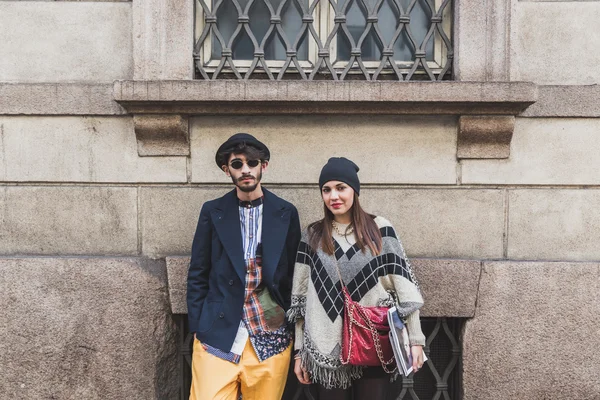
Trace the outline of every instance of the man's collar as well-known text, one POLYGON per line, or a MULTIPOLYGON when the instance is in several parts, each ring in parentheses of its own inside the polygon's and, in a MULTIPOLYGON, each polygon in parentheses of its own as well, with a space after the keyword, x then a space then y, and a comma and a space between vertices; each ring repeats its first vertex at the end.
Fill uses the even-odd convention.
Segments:
POLYGON ((245 208, 252 208, 257 207, 263 204, 264 196, 264 195, 259 198, 251 201, 243 201, 238 199, 239 206, 245 208))

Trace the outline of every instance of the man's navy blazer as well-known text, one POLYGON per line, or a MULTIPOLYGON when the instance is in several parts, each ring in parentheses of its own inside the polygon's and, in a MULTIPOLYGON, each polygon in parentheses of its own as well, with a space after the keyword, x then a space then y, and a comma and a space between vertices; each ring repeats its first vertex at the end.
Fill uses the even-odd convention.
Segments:
MULTIPOLYGON (((192 251, 187 284, 187 297, 189 328, 191 332, 196 332, 197 340, 224 351, 229 351, 237 333, 243 310, 246 273, 246 267, 244 259, 239 212, 239 203, 235 189, 222 197, 205 203, 201 210, 192 246, 192 251)), ((285 310, 289 309, 294 264, 301 233, 297 209, 291 204, 263 188, 262 245, 262 282, 269 290, 274 300, 285 310)))

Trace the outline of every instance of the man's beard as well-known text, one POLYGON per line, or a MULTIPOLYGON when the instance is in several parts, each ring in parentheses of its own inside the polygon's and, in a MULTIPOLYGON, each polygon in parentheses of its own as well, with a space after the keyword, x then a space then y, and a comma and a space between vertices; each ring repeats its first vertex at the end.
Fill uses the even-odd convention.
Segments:
POLYGON ((242 183, 240 182, 245 178, 249 177, 254 178, 254 176, 250 175, 246 175, 241 177, 237 179, 232 176, 232 181, 236 187, 240 189, 242 192, 246 192, 247 193, 252 192, 256 189, 262 178, 262 170, 259 170, 255 179, 255 183, 254 184, 249 186, 240 184, 242 183))

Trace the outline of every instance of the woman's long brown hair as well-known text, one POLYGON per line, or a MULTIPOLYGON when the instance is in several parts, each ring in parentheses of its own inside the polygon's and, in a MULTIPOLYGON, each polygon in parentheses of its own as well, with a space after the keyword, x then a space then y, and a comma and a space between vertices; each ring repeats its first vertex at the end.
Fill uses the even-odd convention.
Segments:
MULTIPOLYGON (((354 201, 351 210, 351 222, 348 229, 353 228, 357 246, 363 253, 367 247, 373 255, 380 255, 382 248, 382 238, 380 230, 374 220, 375 216, 368 213, 361 207, 358 195, 354 192, 354 201)), ((309 245, 315 250, 320 247, 327 254, 332 255, 335 251, 332 235, 332 224, 334 216, 324 203, 324 218, 309 225, 308 229, 309 235, 309 245)))

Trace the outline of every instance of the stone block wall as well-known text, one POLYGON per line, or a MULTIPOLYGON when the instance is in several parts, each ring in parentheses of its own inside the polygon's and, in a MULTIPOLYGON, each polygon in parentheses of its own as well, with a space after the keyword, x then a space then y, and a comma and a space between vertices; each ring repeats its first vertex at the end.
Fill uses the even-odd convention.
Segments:
POLYGON ((81 81, 108 82, 133 76, 132 36, 132 14, 131 3, 123 2, 102 2, 50 1, 46 2, 24 1, 1 1, 0 6, 0 35, 3 39, 0 44, 0 80, 11 82, 58 82, 81 81))
POLYGON ((0 264, 2 314, 0 318, 0 362, 1 368, 0 393, 3 399, 175 399, 178 393, 177 380, 177 333, 170 314, 164 261, 145 260, 138 257, 1 257, 0 264))
POLYGON ((495 399, 600 399, 600 327, 598 302, 600 222, 597 211, 600 204, 600 98, 598 66, 600 3, 595 1, 516 1, 488 2, 457 0, 456 77, 464 81, 530 81, 538 84, 539 100, 516 118, 509 159, 457 159, 458 115, 192 115, 189 124, 189 156, 139 157, 132 116, 112 97, 112 81, 119 79, 190 79, 191 58, 181 56, 181 49, 191 49, 188 2, 176 0, 128 1, 0 1, 0 154, 0 363, 0 399, 177 399, 177 330, 171 314, 185 312, 185 272, 193 235, 201 204, 230 190, 231 184, 214 164, 214 151, 231 134, 242 130, 254 134, 269 145, 273 156, 263 184, 298 207, 303 227, 320 216, 322 208, 316 183, 320 168, 329 156, 346 156, 359 163, 362 183, 361 200, 367 210, 388 217, 399 231, 420 279, 427 302, 423 315, 467 318, 463 341, 464 400, 495 399))

